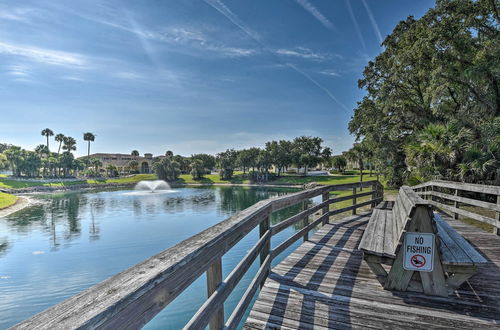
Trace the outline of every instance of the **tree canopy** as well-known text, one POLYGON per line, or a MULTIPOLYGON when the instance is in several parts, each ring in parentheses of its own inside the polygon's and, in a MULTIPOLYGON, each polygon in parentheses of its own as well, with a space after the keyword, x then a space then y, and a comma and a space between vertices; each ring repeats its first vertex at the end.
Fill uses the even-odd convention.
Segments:
POLYGON ((368 93, 358 104, 348 128, 358 139, 370 144, 373 156, 381 163, 390 184, 397 186, 409 180, 421 181, 436 178, 486 183, 499 182, 500 145, 499 141, 500 81, 500 34, 498 27, 500 23, 499 10, 495 1, 483 0, 438 0, 435 7, 418 20, 411 16, 399 23, 383 43, 385 50, 366 66, 358 86, 368 93))

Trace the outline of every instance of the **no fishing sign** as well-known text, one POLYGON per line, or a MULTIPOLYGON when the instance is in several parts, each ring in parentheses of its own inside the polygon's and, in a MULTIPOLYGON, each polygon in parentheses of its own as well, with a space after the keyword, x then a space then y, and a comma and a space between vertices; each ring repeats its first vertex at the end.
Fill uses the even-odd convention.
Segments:
POLYGON ((405 236, 404 245, 404 269, 408 270, 428 272, 432 272, 433 268, 434 250, 435 250, 434 243, 434 234, 428 233, 407 232, 405 236))

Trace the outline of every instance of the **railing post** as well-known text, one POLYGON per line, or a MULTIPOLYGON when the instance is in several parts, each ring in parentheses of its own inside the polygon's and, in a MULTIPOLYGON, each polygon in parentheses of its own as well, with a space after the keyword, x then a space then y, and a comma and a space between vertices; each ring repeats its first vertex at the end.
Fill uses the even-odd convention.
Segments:
MULTIPOLYGON (((325 202, 329 200, 329 191, 328 191, 322 194, 322 202, 325 202)), ((324 215, 329 212, 329 206, 326 206, 322 208, 322 215, 324 215)), ((324 225, 329 222, 329 218, 328 218, 323 221, 323 225, 324 225)))
MULTIPOLYGON (((353 205, 354 207, 357 203, 356 197, 353 197, 353 205)), ((353 195, 356 195, 356 186, 355 188, 354 186, 352 191, 353 195)), ((356 208, 353 208, 352 213, 354 216, 356 213, 356 208)))
MULTIPOLYGON (((454 201, 454 206, 455 208, 459 208, 459 203, 458 201, 454 201)), ((457 220, 459 219, 459 215, 458 213, 454 213, 454 219, 457 220)), ((459 189, 455 189, 455 196, 458 197, 459 197, 459 189)))
MULTIPOLYGON (((221 258, 219 257, 215 262, 211 264, 206 273, 207 277, 207 287, 208 297, 210 297, 216 290, 219 285, 222 281, 222 267, 221 258)), ((224 324, 224 310, 223 306, 217 311, 209 322, 210 330, 218 330, 223 328, 224 324)))
MULTIPOLYGON (((306 216, 303 221, 303 225, 304 227, 308 226, 309 222, 309 216, 306 216)), ((309 236, 309 232, 307 230, 304 234, 303 238, 304 242, 308 240, 309 236)), ((308 201, 303 201, 303 207, 302 207, 304 211, 308 209, 307 202, 308 201)))
MULTIPOLYGON (((496 224, 499 225, 500 223, 500 212, 496 212, 496 224)), ((494 227, 494 233, 496 233, 499 237, 500 235, 500 229, 496 227, 494 227)), ((500 195, 497 195, 497 202, 496 200, 497 205, 500 205, 500 195)))
POLYGON ((375 208, 376 207, 376 203, 375 198, 376 200, 378 193, 377 195, 378 189, 378 182, 374 182, 372 185, 372 190, 371 199, 374 201, 371 204, 371 208, 375 208))
MULTIPOLYGON (((259 238, 262 238, 269 229, 270 231, 270 214, 268 214, 266 218, 260 223, 259 228, 259 238)), ((271 247, 270 237, 265 243, 260 253, 260 265, 262 266, 270 252, 270 245, 271 247)), ((268 276, 266 275, 261 283, 261 288, 264 284, 265 280, 268 276)))

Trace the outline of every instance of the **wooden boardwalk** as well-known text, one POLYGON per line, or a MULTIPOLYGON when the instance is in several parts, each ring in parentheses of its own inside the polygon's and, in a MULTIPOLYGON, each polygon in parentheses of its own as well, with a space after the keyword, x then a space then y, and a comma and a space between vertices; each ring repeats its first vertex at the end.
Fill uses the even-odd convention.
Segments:
POLYGON ((369 219, 370 212, 348 217, 323 227, 289 256, 272 269, 245 324, 245 329, 302 329, 351 328, 454 328, 459 329, 500 328, 500 237, 483 231, 447 217, 445 218, 458 232, 476 246, 491 263, 479 267, 479 273, 464 284, 451 296, 446 298, 428 296, 418 293, 385 291, 363 260, 361 252, 357 248, 369 219))

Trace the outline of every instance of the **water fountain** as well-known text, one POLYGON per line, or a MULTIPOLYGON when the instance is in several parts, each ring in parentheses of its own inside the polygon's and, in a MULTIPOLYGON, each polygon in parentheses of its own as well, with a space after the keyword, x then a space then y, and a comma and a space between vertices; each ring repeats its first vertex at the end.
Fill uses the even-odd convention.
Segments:
POLYGON ((175 191, 171 189, 170 185, 166 182, 162 180, 144 180, 137 183, 134 188, 134 192, 126 193, 128 195, 138 195, 153 194, 151 193, 157 194, 175 192, 175 191))

